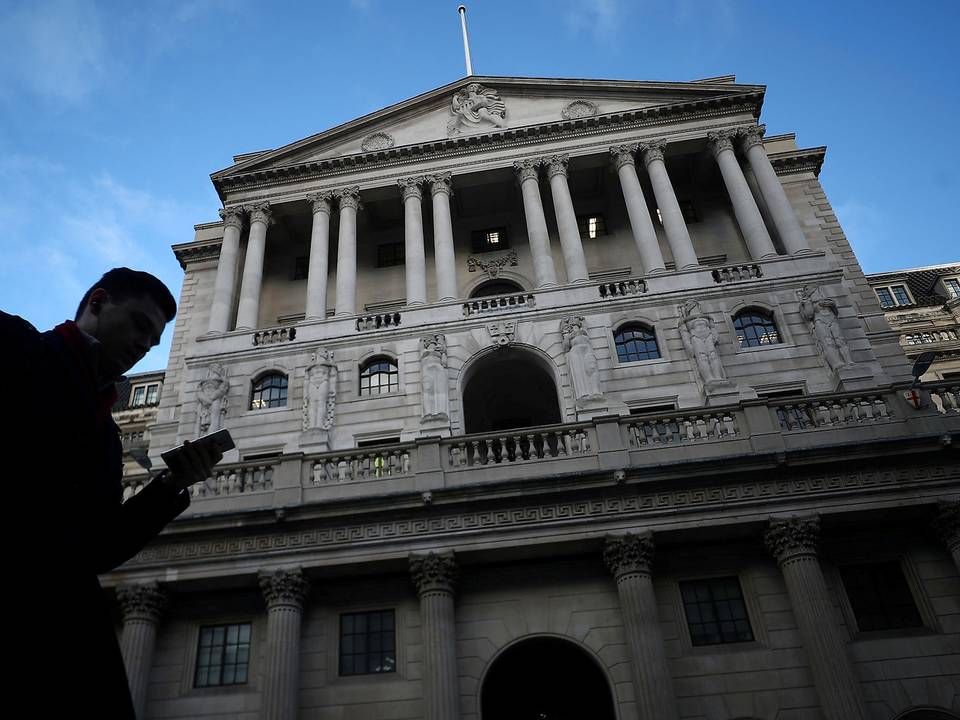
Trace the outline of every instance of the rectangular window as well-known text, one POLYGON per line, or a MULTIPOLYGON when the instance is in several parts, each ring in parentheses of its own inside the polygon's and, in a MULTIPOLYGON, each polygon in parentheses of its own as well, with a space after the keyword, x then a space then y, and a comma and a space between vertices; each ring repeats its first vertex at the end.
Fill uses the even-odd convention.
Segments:
POLYGON ((950 297, 955 298, 960 298, 960 280, 952 278, 943 279, 943 283, 950 297))
POLYGON ((893 298, 890 292, 887 288, 876 288, 875 291, 882 308, 889 308, 895 305, 893 298))
POLYGON ((200 627, 194 687, 206 687, 242 684, 247 682, 250 647, 250 639, 251 627, 250 623, 235 624, 200 627))
POLYGON ((602 235, 607 235, 607 230, 605 220, 603 216, 599 214, 577 216, 580 238, 590 239, 594 239, 602 235))
POLYGON ((130 405, 133 407, 142 406, 144 403, 146 388, 145 386, 140 386, 135 388, 134 387, 132 398, 130 405))
POLYGON ((921 627, 923 623, 913 597, 898 561, 893 561, 863 564, 840 567, 841 579, 860 631, 869 631, 921 627))
POLYGON ((159 386, 158 384, 152 384, 147 386, 145 403, 148 405, 153 405, 158 402, 159 386))
POLYGON ((308 256, 295 257, 291 278, 293 281, 308 279, 309 258, 308 256))
POLYGON ((911 305, 911 300, 905 286, 901 285, 894 285, 891 289, 898 305, 911 305))
POLYGON ((506 228, 490 228, 472 232, 472 246, 473 252, 478 253, 507 249, 509 245, 506 228))
POLYGON ((393 610, 343 614, 340 618, 339 672, 340 676, 395 672, 396 666, 395 620, 393 610))
POLYGON ((391 243, 382 244, 377 247, 377 267, 381 268, 402 265, 405 263, 405 242, 395 242, 391 243))
POLYGON ((754 638, 747 613, 740 584, 736 577, 726 577, 680 582, 680 589, 692 643, 696 646, 753 641, 754 638))

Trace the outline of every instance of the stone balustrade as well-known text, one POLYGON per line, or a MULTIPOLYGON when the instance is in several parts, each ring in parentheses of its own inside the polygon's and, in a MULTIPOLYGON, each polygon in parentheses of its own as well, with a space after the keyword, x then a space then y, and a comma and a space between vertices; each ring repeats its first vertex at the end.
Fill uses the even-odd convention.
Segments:
POLYGON ((640 279, 628 279, 626 280, 607 282, 601 283, 598 287, 598 291, 601 298, 610 299, 641 294, 647 291, 646 283, 640 279))
POLYGON ((629 420, 625 423, 631 446, 639 448, 653 447, 671 444, 711 440, 720 440, 739 434, 736 411, 722 411, 647 417, 629 420))
POLYGON ((253 333, 252 340, 252 344, 255 346, 272 345, 288 341, 293 341, 296 337, 296 327, 279 327, 274 328, 259 330, 253 333))
POLYGON ((521 463, 569 456, 590 454, 592 450, 591 438, 585 426, 553 429, 533 428, 487 434, 466 436, 445 444, 448 467, 453 468, 471 467, 484 465, 521 463))
POLYGON ((531 308, 535 306, 535 296, 531 293, 519 293, 515 294, 474 298, 462 304, 464 317, 480 314, 507 310, 531 308))
POLYGON ((717 268, 712 271, 712 277, 716 283, 730 282, 748 280, 762 277, 762 272, 761 267, 757 264, 751 263, 726 266, 717 268))
POLYGON ((951 330, 933 330, 923 332, 906 334, 901 337, 901 344, 912 345, 942 343, 943 342, 954 342, 960 339, 955 331, 951 330))
POLYGON ((319 455, 306 459, 310 464, 309 483, 315 486, 365 481, 409 476, 411 472, 411 444, 404 444, 319 455))
POLYGON ((401 321, 401 314, 398 312, 388 312, 358 317, 356 321, 356 330, 361 331, 385 329, 396 327, 400 325, 401 321))
POLYGON ((273 475, 276 463, 248 462, 218 466, 213 476, 192 486, 191 491, 193 498, 199 498, 216 497, 268 491, 273 489, 273 475))
POLYGON ((884 397, 880 395, 857 396, 786 403, 773 405, 781 428, 785 431, 804 430, 810 428, 839 427, 845 425, 877 422, 891 419, 892 415, 884 397))

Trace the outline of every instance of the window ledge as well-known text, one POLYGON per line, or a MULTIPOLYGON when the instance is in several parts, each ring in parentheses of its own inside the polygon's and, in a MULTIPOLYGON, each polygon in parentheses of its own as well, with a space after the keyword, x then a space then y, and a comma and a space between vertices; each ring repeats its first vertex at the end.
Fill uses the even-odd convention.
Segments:
POLYGON ((291 406, 287 405, 286 406, 263 408, 249 408, 245 411, 244 416, 256 414, 257 415, 284 412, 291 410, 291 406))
POLYGON ((886 640, 917 637, 930 637, 943 634, 926 626, 921 627, 899 628, 885 630, 865 631, 857 631, 854 635, 851 641, 856 642, 879 640, 886 640))
POLYGON ((690 646, 686 654, 699 656, 706 655, 722 655, 741 652, 748 652, 765 651, 769 649, 767 645, 757 640, 752 641, 724 643, 709 645, 690 646))
POLYGON ((798 347, 794 344, 781 342, 776 344, 770 344, 751 347, 737 347, 737 354, 745 354, 759 352, 781 350, 793 351, 798 347))

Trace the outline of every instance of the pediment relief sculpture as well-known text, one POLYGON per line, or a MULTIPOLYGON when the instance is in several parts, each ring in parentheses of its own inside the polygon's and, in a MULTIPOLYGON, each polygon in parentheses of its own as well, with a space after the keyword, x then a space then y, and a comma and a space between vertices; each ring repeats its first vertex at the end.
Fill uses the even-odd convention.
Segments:
POLYGON ((447 124, 448 136, 454 136, 481 131, 486 129, 506 127, 506 106, 498 91, 483 86, 478 83, 470 83, 455 94, 451 101, 451 117, 447 124))
POLYGON ((361 149, 366 152, 372 152, 392 148, 396 143, 394 137, 388 133, 378 131, 364 137, 361 143, 361 149))
POLYGON ((562 117, 567 120, 577 119, 596 116, 600 110, 595 103, 586 100, 578 99, 568 104, 562 111, 562 117))

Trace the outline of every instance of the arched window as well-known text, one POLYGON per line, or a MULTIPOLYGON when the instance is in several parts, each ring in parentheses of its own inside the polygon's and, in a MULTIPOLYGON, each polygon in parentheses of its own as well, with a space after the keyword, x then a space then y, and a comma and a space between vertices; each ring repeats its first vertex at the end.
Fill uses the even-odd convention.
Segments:
POLYGON ((253 383, 250 409, 257 409, 277 407, 284 407, 287 403, 287 396, 288 380, 286 375, 278 372, 273 372, 264 375, 253 383))
POLYGON ((775 323, 772 313, 758 308, 748 308, 736 314, 734 318, 734 324, 740 348, 778 344, 782 342, 781 337, 775 323))
POLYGON ((396 361, 383 357, 370 359, 360 367, 360 382, 359 391, 360 395, 368 395, 389 393, 399 389, 398 368, 396 361))
POLYGON ((639 324, 629 324, 621 327, 613 334, 619 363, 642 360, 656 359, 661 357, 655 335, 652 329, 639 324))
POLYGON ((472 298, 505 295, 523 292, 523 288, 518 283, 505 279, 497 279, 485 282, 474 289, 470 296, 472 298))

